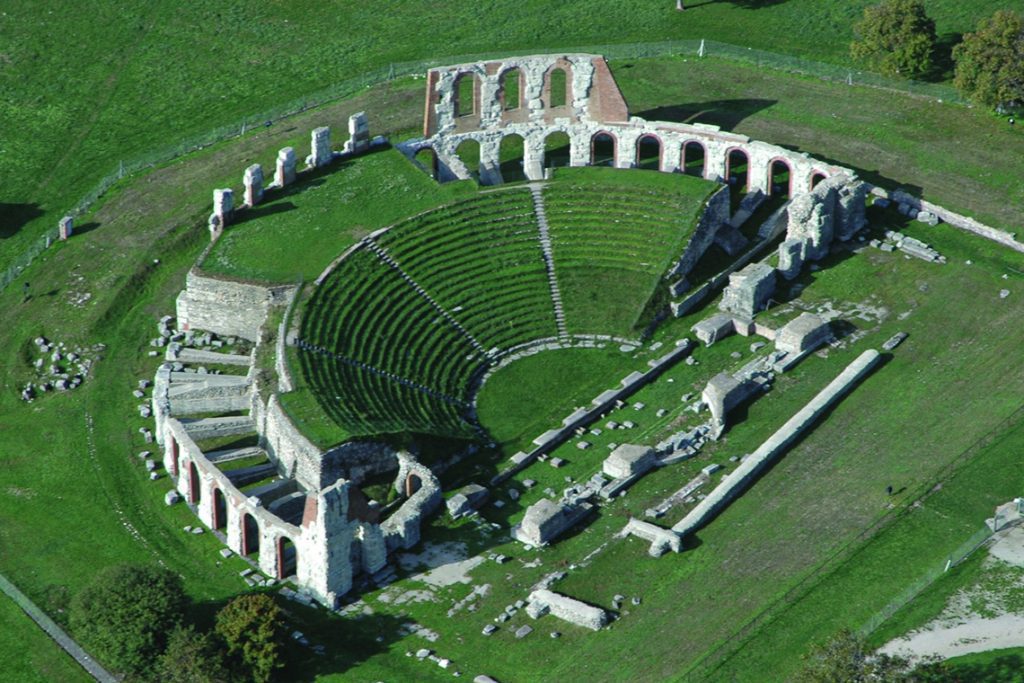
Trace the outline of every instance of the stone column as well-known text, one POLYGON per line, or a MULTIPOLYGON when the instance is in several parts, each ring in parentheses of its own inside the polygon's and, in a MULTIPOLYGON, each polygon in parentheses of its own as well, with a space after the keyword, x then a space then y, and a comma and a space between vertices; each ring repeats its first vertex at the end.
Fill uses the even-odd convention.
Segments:
POLYGON ((311 132, 311 143, 312 153, 307 161, 307 165, 318 168, 328 164, 332 161, 333 155, 330 142, 330 129, 327 127, 318 127, 311 132))
POLYGON ((544 131, 538 131, 525 135, 523 148, 524 152, 523 163, 524 161, 524 172, 528 180, 535 181, 544 179, 544 131))
POLYGON ((294 182, 296 177, 296 158, 294 149, 291 147, 286 147, 279 150, 277 157, 275 175, 275 182, 278 187, 283 187, 294 182))
POLYGON ((667 138, 662 135, 662 149, 661 166, 660 170, 664 172, 673 173, 682 170, 680 164, 682 157, 682 140, 678 138, 667 138))
POLYGON ((349 117, 348 123, 349 139, 345 144, 344 151, 350 154, 357 154, 366 151, 370 146, 370 138, 368 120, 365 112, 359 112, 349 117))
POLYGON ((213 212, 209 218, 208 225, 211 235, 211 240, 215 240, 220 235, 224 228, 230 221, 233 215, 234 204, 233 199, 233 190, 225 188, 226 189, 215 189, 213 195, 213 212))
POLYGON ((243 179, 244 187, 245 204, 249 206, 254 206, 262 200, 263 196, 263 171, 260 164, 255 164, 246 168, 243 179))
MULTIPOLYGON (((772 182, 770 169, 772 164, 770 160, 766 163, 762 163, 760 156, 755 156, 755 150, 747 150, 748 156, 748 168, 747 172, 748 180, 748 191, 753 192, 757 190, 764 192, 766 196, 770 196, 772 190, 771 186, 772 182)), ((792 178, 792 169, 789 174, 792 178)))
POLYGON ((707 179, 725 183, 726 163, 728 152, 728 147, 724 145, 706 141, 705 153, 704 176, 707 179))
POLYGON ((591 150, 591 139, 588 131, 584 128, 579 128, 575 130, 570 130, 570 166, 575 167, 587 166, 590 164, 591 150))
POLYGON ((70 216, 65 216, 60 219, 58 226, 59 228, 59 236, 60 240, 65 241, 73 234, 73 218, 70 216))
POLYGON ((494 185, 501 184, 503 181, 500 171, 500 143, 501 135, 485 138, 480 141, 480 152, 479 175, 481 185, 494 185))

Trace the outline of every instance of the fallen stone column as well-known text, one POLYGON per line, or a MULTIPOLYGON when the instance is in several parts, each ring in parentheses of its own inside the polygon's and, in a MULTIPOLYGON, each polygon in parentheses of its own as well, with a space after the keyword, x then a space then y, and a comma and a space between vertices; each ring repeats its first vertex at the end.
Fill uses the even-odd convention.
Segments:
POLYGON ((843 395, 872 370, 879 363, 880 355, 875 349, 869 349, 858 357, 804 407, 761 445, 755 452, 751 454, 681 521, 671 528, 683 538, 711 520, 750 482, 778 455, 783 452, 824 412, 841 399, 843 395))

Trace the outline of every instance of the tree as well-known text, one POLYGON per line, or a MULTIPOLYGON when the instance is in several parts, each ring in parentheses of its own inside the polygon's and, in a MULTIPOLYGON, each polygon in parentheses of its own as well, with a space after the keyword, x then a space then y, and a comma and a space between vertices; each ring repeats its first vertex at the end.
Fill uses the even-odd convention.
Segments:
POLYGON ((146 669, 164 650, 168 633, 181 622, 189 604, 180 577, 168 570, 151 566, 117 565, 100 572, 91 583, 73 599, 69 615, 72 630, 85 647, 111 667, 125 673, 137 673, 146 669))
POLYGON ((199 632, 192 626, 175 628, 168 637, 166 650, 157 662, 156 679, 163 683, 225 683, 232 678, 225 664, 220 645, 213 634, 199 632))
POLYGON ((886 74, 913 78, 923 76, 931 72, 934 66, 934 55, 937 39, 934 21, 926 15, 923 0, 884 0, 879 4, 865 8, 863 20, 853 28, 858 39, 851 43, 851 53, 854 58, 865 62, 871 68, 886 74))
POLYGON ((250 668, 253 680, 257 683, 267 683, 275 670, 283 666, 282 655, 284 636, 283 614, 272 598, 264 594, 248 594, 237 597, 225 606, 216 616, 216 632, 227 644, 229 653, 238 656, 250 668))
POLYGON ((799 683, 859 683, 864 682, 893 683, 912 680, 906 673, 909 664, 905 659, 875 653, 868 649, 862 640, 849 630, 845 629, 825 643, 814 646, 809 654, 804 656, 805 666, 795 680, 799 683))
POLYGON ((1024 15, 1008 10, 1001 10, 980 23, 977 32, 965 35, 962 43, 954 47, 955 73, 954 84, 962 94, 978 104, 1002 110, 1024 107, 1024 15))

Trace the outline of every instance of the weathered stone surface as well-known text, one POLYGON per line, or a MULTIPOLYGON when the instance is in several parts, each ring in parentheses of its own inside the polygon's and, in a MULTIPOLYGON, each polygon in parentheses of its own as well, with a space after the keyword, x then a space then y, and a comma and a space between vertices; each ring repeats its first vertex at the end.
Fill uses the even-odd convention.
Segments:
POLYGON ((783 241, 778 248, 778 271, 786 280, 792 280, 798 276, 803 265, 805 241, 798 238, 791 238, 783 241))
POLYGON ((330 133, 329 127, 318 127, 311 132, 311 155, 307 162, 310 167, 318 168, 327 165, 333 160, 333 151, 331 150, 330 133))
POLYGON ((691 329, 695 334, 699 340, 707 346, 711 345, 715 342, 733 333, 735 330, 732 316, 722 313, 718 313, 708 318, 701 321, 694 325, 691 329))
POLYGON ((728 286, 725 290, 719 308, 724 311, 751 318, 766 307, 768 299, 774 294, 776 281, 774 268, 764 263, 752 263, 741 270, 730 275, 728 286))
POLYGON ((290 147, 286 147, 279 150, 276 161, 275 174, 275 184, 279 187, 283 187, 294 182, 296 177, 296 157, 294 148, 290 147))
POLYGON ((73 233, 73 216, 63 216, 58 223, 59 237, 60 240, 65 241, 71 237, 73 233))
POLYGON ((348 127, 349 137, 344 146, 344 153, 357 154, 366 151, 370 146, 370 136, 368 120, 367 116, 365 112, 359 112, 349 117, 348 122, 348 127))
POLYGON ((264 176, 261 164, 254 164, 246 168, 243 178, 244 192, 244 201, 246 205, 251 206, 258 204, 262 200, 264 192, 264 176))
POLYGON ((712 439, 717 439, 725 429, 727 413, 754 394, 759 390, 759 385, 751 381, 741 381, 727 373, 719 373, 710 380, 702 392, 702 401, 709 406, 712 417, 712 431, 710 435, 712 439))
POLYGON ((595 631, 604 627, 608 621, 608 615, 603 609, 546 589, 540 589, 532 592, 528 599, 527 612, 531 618, 537 619, 548 613, 566 621, 595 631))
POLYGON ((788 323, 778 331, 775 341, 777 350, 790 354, 798 355, 803 353, 812 351, 830 339, 832 335, 831 330, 827 322, 817 315, 805 312, 788 323))
POLYGON ((482 486, 474 484, 470 484, 461 488, 451 497, 447 500, 446 505, 448 511, 452 518, 456 519, 470 514, 481 507, 490 498, 490 492, 482 486))
POLYGON ((656 454, 653 448, 646 446, 631 444, 622 444, 615 448, 603 464, 603 472, 614 479, 624 478, 643 473, 648 471, 656 465, 656 454))
POLYGON ((584 503, 578 506, 556 503, 547 499, 542 499, 528 508, 521 523, 513 528, 512 535, 518 540, 526 544, 537 546, 546 545, 570 528, 584 517, 591 508, 589 504, 584 503))

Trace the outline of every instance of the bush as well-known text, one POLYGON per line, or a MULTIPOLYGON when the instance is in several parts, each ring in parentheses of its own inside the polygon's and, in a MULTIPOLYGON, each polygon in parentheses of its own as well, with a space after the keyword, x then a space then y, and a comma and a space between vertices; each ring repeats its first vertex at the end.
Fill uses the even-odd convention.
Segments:
POLYGON ((1007 110, 1024 107, 1024 18, 1021 14, 1007 10, 1002 10, 980 23, 977 32, 965 35, 963 42, 954 48, 955 72, 955 86, 964 96, 978 104, 1000 110, 1007 110))
POLYGON ((70 611, 70 625, 78 640, 94 655, 116 670, 128 673, 139 673, 153 666, 153 661, 165 650, 167 636, 181 621, 190 602, 183 591, 180 577, 166 569, 148 566, 120 565, 108 568, 97 575, 91 584, 74 597, 70 611))
POLYGON ((934 21, 926 15, 922 0, 885 0, 880 4, 865 8, 863 20, 853 28, 859 39, 851 43, 851 53, 854 58, 865 62, 872 68, 884 74, 914 78, 926 75, 934 69, 934 55, 937 39, 934 21))
POLYGON ((250 670, 252 680, 258 683, 267 683, 275 670, 283 667, 282 654, 284 635, 283 614, 272 598, 264 594, 247 594, 235 598, 218 613, 216 619, 216 632, 226 643, 230 654, 238 656, 250 670))
POLYGON ((222 646, 213 634, 197 632, 193 626, 176 628, 169 636, 166 650, 157 663, 155 679, 163 683, 225 683, 231 679, 222 654, 222 646))

